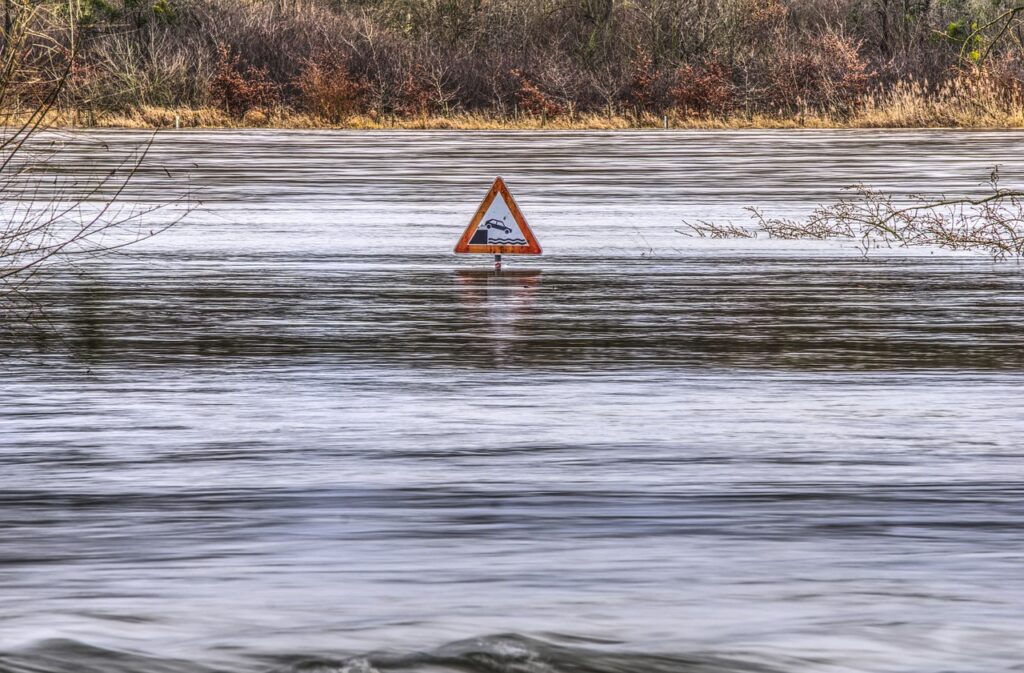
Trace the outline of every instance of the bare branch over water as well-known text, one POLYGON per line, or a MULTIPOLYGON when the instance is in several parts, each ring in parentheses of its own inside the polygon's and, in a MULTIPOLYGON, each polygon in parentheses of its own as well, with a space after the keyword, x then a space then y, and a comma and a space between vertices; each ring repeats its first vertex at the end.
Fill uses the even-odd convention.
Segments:
POLYGON ((866 256, 871 249, 928 246, 952 250, 974 250, 986 252, 996 259, 1024 256, 1024 191, 1001 188, 997 167, 992 170, 987 183, 990 193, 980 198, 912 195, 904 198, 863 185, 851 186, 841 198, 831 204, 819 206, 805 219, 777 218, 768 216, 756 207, 747 208, 757 225, 757 230, 728 223, 684 222, 688 230, 676 230, 687 235, 711 238, 754 238, 762 230, 769 238, 788 240, 814 240, 843 239, 854 241, 866 256))
MULTIPOLYGON (((150 215, 173 204, 191 204, 191 192, 187 188, 161 203, 145 205, 123 200, 125 190, 143 165, 152 146, 153 138, 117 157, 110 168, 69 168, 66 158, 72 145, 84 142, 82 137, 49 131, 43 126, 48 112, 67 85, 76 66, 81 40, 77 35, 76 15, 54 7, 22 0, 5 3, 5 20, 0 37, 0 299, 14 300, 23 297, 23 289, 43 271, 118 251, 162 232, 180 220, 189 209, 155 221, 150 215), (26 100, 35 101, 26 108, 26 100)), ((110 154, 110 148, 97 141, 96 150, 110 154)))

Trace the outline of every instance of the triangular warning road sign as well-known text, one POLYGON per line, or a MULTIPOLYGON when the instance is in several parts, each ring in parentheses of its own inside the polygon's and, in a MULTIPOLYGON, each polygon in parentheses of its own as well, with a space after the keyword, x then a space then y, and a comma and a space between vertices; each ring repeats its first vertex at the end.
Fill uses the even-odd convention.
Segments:
POLYGON ((498 176, 453 251, 457 253, 518 254, 541 254, 542 250, 502 178, 498 176))

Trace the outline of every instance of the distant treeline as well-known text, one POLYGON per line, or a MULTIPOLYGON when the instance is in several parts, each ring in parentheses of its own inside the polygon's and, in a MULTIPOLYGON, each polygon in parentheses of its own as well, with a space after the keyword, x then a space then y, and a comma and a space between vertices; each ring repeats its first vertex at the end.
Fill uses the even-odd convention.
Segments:
MULTIPOLYGON (((145 106, 168 108, 215 108, 239 118, 254 110, 294 112, 336 124, 353 115, 388 116, 475 114, 561 118, 578 115, 771 116, 825 115, 840 119, 895 94, 983 99, 980 105, 1020 106, 1024 79, 1023 18, 1003 0, 158 0, 78 0, 70 5, 77 19, 76 58, 58 104, 68 110, 128 111, 145 106)), ((6 12, 17 11, 17 0, 4 0, 6 12)), ((31 82, 23 82, 24 96, 31 97, 31 82)))

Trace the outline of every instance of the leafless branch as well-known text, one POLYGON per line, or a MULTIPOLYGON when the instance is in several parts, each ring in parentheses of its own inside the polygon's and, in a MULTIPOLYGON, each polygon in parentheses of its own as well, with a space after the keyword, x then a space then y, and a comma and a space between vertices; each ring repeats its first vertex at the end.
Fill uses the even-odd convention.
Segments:
POLYGON ((64 159, 72 143, 45 129, 46 118, 72 72, 76 57, 74 13, 55 10, 47 5, 26 0, 8 0, 11 20, 0 35, 0 300, 14 300, 25 297, 24 290, 43 271, 111 253, 155 236, 179 221, 187 213, 193 198, 187 184, 178 196, 153 205, 141 205, 123 201, 124 192, 144 164, 155 136, 122 158, 112 169, 99 173, 70 169, 64 159), (175 215, 153 219, 154 213, 184 203, 186 207, 175 215), (39 72, 53 72, 56 63, 58 76, 48 78, 39 72), (51 35, 71 35, 66 44, 51 35), (50 31, 38 30, 38 25, 47 25, 50 31))
MULTIPOLYGON (((851 187, 848 194, 831 204, 819 206, 805 219, 777 218, 767 216, 757 208, 747 208, 760 229, 774 239, 846 239, 855 241, 864 254, 875 248, 930 246, 953 250, 981 250, 998 259, 1024 256, 1024 191, 1003 189, 999 184, 999 173, 997 168, 990 173, 988 184, 991 193, 983 197, 931 198, 919 195, 900 201, 896 196, 864 186, 851 187)), ((697 225, 687 225, 700 236, 715 238, 750 238, 750 230, 730 224, 722 225, 702 222, 697 225)))

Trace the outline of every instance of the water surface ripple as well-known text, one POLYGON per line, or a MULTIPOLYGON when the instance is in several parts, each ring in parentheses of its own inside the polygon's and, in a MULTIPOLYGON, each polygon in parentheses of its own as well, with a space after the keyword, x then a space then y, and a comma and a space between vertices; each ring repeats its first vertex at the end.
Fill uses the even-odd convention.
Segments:
MULTIPOLYGON (((35 305, 7 307, 0 340, 0 673, 840 672, 1024 671, 1024 416, 1024 272, 1018 264, 938 251, 860 251, 842 243, 701 240, 679 234, 683 219, 743 219, 747 204, 794 217, 861 180, 906 193, 977 193, 989 167, 999 162, 1009 183, 1024 178, 1024 135, 992 132, 367 133, 241 131, 160 133, 126 198, 148 204, 175 194, 187 172, 202 201, 185 223, 132 251, 47 277, 30 293, 35 305), (495 174, 505 177, 546 249, 542 258, 508 260, 507 273, 494 275, 486 258, 457 258, 449 251, 495 174)), ((73 137, 62 175, 102 174, 145 135, 112 132, 73 137)))

